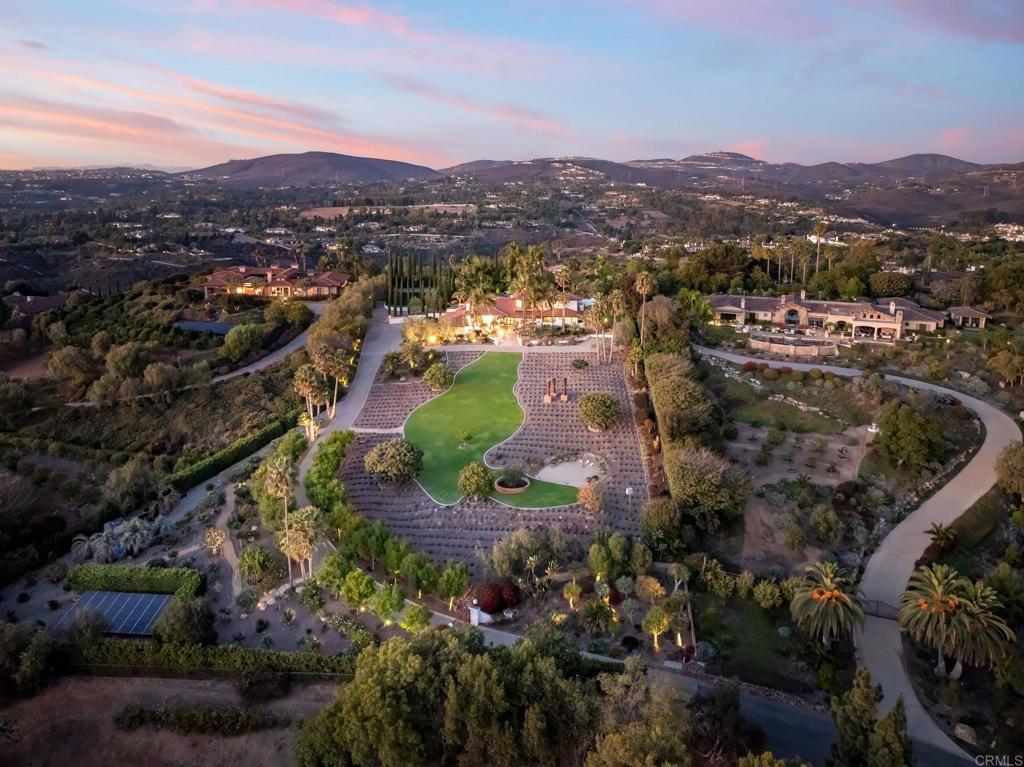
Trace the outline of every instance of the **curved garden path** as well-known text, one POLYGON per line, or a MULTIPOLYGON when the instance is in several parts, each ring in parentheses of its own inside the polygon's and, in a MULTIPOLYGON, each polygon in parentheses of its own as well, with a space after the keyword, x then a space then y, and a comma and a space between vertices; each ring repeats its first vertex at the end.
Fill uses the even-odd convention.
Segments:
MULTIPOLYGON (((914 739, 959 756, 966 756, 961 748, 946 735, 920 704, 904 665, 900 628, 895 619, 900 598, 914 569, 914 564, 931 541, 926 531, 934 523, 951 524, 992 488, 996 481, 995 459, 1006 446, 1021 441, 1021 431, 1013 418, 987 402, 942 386, 897 375, 885 375, 886 379, 909 387, 931 391, 955 398, 976 415, 985 427, 985 439, 979 450, 961 471, 892 530, 882 541, 867 563, 860 585, 869 615, 854 635, 859 656, 871 672, 872 679, 883 687, 883 707, 889 708, 901 694, 906 705, 908 734, 914 739)), ((819 369, 852 378, 861 374, 859 369, 786 361, 786 366, 799 370, 819 369)), ((766 361, 759 358, 698 346, 700 353, 740 364, 766 361)))

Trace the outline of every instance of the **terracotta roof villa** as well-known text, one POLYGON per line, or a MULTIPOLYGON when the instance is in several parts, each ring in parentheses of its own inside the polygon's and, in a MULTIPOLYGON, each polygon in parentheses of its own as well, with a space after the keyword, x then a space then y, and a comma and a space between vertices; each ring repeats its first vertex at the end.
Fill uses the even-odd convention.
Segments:
POLYGON ((484 328, 516 325, 524 321, 542 325, 575 325, 580 323, 585 301, 582 297, 569 293, 565 294, 564 304, 560 293, 552 303, 539 303, 533 308, 518 292, 507 296, 498 296, 486 305, 474 306, 468 303, 458 304, 447 311, 445 315, 457 326, 484 328))
POLYGON ((287 267, 274 266, 264 267, 237 266, 216 271, 209 276, 204 286, 204 297, 227 293, 274 298, 320 298, 336 296, 349 281, 348 275, 337 271, 324 272, 304 271, 294 264, 287 267))
POLYGON ((715 294, 707 297, 719 322, 733 324, 767 323, 777 327, 796 328, 818 328, 839 331, 852 331, 853 339, 890 340, 901 339, 906 331, 934 332, 945 323, 945 313, 926 309, 906 298, 880 299, 873 303, 867 300, 857 301, 808 300, 804 292, 774 297, 715 294))

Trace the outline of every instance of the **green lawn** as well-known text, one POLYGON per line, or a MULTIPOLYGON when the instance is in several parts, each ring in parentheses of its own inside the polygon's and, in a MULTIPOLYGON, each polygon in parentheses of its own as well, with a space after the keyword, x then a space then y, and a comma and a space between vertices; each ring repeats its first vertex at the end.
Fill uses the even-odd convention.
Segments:
MULTIPOLYGON (((424 469, 418 481, 439 503, 450 504, 460 500, 457 482, 460 469, 475 460, 482 460, 487 450, 510 437, 522 424, 524 415, 513 392, 521 353, 487 352, 478 360, 460 370, 451 389, 426 403, 411 414, 405 425, 405 436, 424 450, 424 469)), ((575 487, 532 479, 530 487, 524 493, 498 496, 501 502, 521 508, 544 508, 575 503, 577 492, 575 487)))

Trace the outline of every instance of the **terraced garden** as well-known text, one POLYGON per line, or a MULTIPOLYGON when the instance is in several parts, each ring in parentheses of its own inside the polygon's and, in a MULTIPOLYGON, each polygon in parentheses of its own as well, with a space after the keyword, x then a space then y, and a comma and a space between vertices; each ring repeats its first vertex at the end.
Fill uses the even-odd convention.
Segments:
MULTIPOLYGON (((489 352, 459 371, 451 388, 415 410, 404 425, 405 436, 424 450, 424 468, 419 481, 426 491, 441 504, 453 504, 462 497, 457 487, 459 471, 469 463, 482 460, 488 450, 512 436, 524 422, 524 415, 513 390, 518 378, 518 369, 522 353, 489 352)), ((576 487, 543 481, 533 478, 529 487, 518 495, 492 495, 502 503, 520 508, 548 508, 576 503, 576 487)))

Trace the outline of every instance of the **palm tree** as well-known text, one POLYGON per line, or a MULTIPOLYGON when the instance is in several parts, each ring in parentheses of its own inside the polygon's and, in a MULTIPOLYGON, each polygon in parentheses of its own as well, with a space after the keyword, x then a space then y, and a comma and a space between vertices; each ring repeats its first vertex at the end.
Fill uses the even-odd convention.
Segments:
POLYGON ((795 592, 790 607, 792 616, 800 628, 808 633, 821 636, 823 644, 827 645, 832 639, 840 637, 851 630, 854 624, 863 622, 864 612, 859 595, 847 575, 833 562, 819 562, 806 568, 805 575, 795 592))
POLYGON ((827 231, 827 227, 824 221, 820 221, 815 224, 813 232, 816 240, 816 251, 815 274, 819 272, 820 263, 821 245, 823 239, 827 231))
POLYGON ((590 599, 582 603, 582 625, 594 635, 606 635, 612 633, 615 627, 615 614, 613 609, 604 601, 600 599, 590 599))
POLYGON ((934 523, 928 528, 928 533, 933 543, 939 546, 943 551, 947 551, 952 547, 956 540, 956 533, 954 529, 941 523, 934 523))
POLYGON ((121 529, 120 534, 121 542, 126 552, 133 556, 135 556, 149 544, 153 537, 153 531, 150 525, 137 517, 127 520, 121 529))
POLYGON ((575 610, 575 600, 579 598, 582 593, 582 589, 578 584, 574 576, 574 578, 570 583, 566 584, 563 590, 563 597, 568 601, 570 610, 575 610))
POLYGON ((304 364, 296 370, 293 383, 296 392, 305 399, 307 408, 307 413, 310 419, 314 418, 315 414, 313 408, 314 401, 318 399, 318 391, 323 387, 323 383, 317 375, 317 371, 312 364, 304 364))
POLYGON ((640 272, 637 276, 634 285, 636 292, 640 294, 642 298, 640 330, 640 341, 642 347, 645 336, 645 308, 647 297, 653 293, 654 288, 653 281, 649 273, 645 272, 640 272))
POLYGON ((910 579, 906 590, 901 597, 901 605, 898 616, 899 623, 914 639, 927 645, 937 652, 936 675, 945 677, 946 671, 945 654, 952 649, 960 651, 956 628, 958 612, 966 595, 967 581, 952 567, 940 563, 915 570, 910 579))
POLYGON ((620 316, 625 316, 628 308, 628 304, 624 290, 617 288, 612 290, 609 296, 609 304, 612 315, 612 340, 613 346, 612 350, 614 353, 614 338, 615 326, 620 316))
POLYGON ((287 528, 278 535, 278 545, 280 550, 285 556, 288 563, 289 587, 294 585, 292 574, 292 560, 297 561, 300 565, 300 578, 304 577, 303 566, 306 550, 304 538, 301 532, 295 529, 289 529, 287 528))
MULTIPOLYGON (((273 497, 283 499, 283 525, 287 536, 289 521, 288 508, 292 492, 293 468, 291 463, 286 456, 275 456, 267 466, 264 481, 264 487, 267 493, 273 497)), ((291 558, 288 556, 288 570, 289 584, 292 585, 292 577, 291 558)))
POLYGON ((322 527, 322 520, 319 510, 313 506, 305 506, 294 513, 291 518, 291 528, 299 533, 299 547, 303 555, 300 561, 300 570, 303 559, 307 562, 307 577, 311 578, 313 574, 313 563, 312 558, 316 548, 316 542, 320 535, 322 527))
POLYGON ((1016 636, 1003 618, 995 613, 1004 606, 995 590, 981 581, 965 583, 962 608, 954 614, 954 627, 956 664, 950 674, 951 679, 960 679, 964 661, 974 666, 991 668, 1005 655, 1007 642, 1016 642, 1016 636))
POLYGON ((560 297, 561 303, 561 327, 565 329, 565 310, 567 301, 568 291, 572 281, 572 277, 568 270, 564 268, 555 274, 555 282, 561 293, 560 297))

